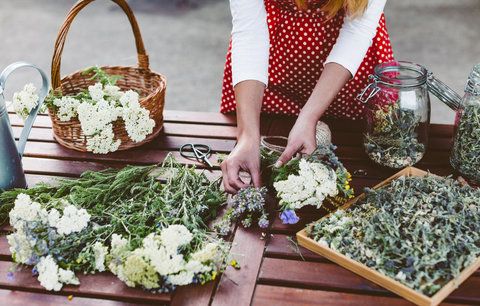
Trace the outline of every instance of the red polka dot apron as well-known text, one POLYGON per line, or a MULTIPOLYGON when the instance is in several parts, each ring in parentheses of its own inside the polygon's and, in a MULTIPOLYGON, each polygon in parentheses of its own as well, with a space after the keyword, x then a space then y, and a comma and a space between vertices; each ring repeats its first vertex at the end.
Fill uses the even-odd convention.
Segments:
MULTIPOLYGON (((262 109, 262 113, 293 115, 297 115, 310 96, 323 70, 323 65, 337 39, 342 26, 345 15, 342 11, 328 21, 325 13, 321 11, 322 1, 311 1, 308 11, 299 11, 292 0, 265 0, 270 38, 269 83, 265 91, 262 109)), ((368 77, 373 71, 374 66, 380 63, 393 60, 393 56, 388 33, 386 29, 384 16, 382 14, 376 35, 357 73, 344 87, 338 94, 327 110, 326 115, 330 117, 341 118, 359 119, 363 118, 364 105, 355 99, 356 95, 369 83, 368 77)), ((224 74, 221 108, 221 113, 235 112, 236 106, 232 81, 231 58, 231 42, 230 44, 224 74)))

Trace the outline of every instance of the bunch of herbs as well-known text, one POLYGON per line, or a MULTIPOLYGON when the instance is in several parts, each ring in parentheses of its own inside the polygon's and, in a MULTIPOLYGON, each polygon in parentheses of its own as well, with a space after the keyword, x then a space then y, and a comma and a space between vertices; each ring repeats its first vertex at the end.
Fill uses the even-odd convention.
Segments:
POLYGON ((128 166, 122 169, 111 169, 99 172, 89 171, 82 174, 80 178, 60 181, 55 186, 41 184, 29 189, 18 189, 2 192, 0 196, 2 222, 8 221, 8 212, 13 208, 15 200, 19 194, 29 195, 33 201, 40 203, 45 209, 55 208, 65 201, 79 208, 84 208, 91 216, 89 228, 76 235, 48 237, 49 246, 55 248, 54 253, 58 255, 56 259, 60 266, 74 271, 91 272, 95 270, 95 260, 90 247, 97 242, 108 245, 113 233, 127 238, 132 249, 140 247, 144 238, 152 233, 158 232, 171 225, 183 225, 194 235, 191 243, 183 248, 189 253, 194 252, 207 242, 214 242, 223 246, 224 242, 209 228, 209 223, 216 218, 219 210, 226 201, 226 195, 220 188, 221 180, 211 181, 202 173, 178 163, 173 157, 169 156, 161 166, 128 166), (79 254, 79 250, 85 250, 84 254, 79 254))

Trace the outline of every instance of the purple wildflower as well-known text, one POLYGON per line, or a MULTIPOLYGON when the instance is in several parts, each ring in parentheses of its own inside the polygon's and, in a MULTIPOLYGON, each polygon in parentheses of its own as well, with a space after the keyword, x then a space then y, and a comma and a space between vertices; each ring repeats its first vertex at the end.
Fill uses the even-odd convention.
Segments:
POLYGON ((282 220, 283 224, 295 224, 299 221, 299 217, 295 214, 295 211, 291 210, 284 210, 280 215, 280 219, 282 220))
POLYGON ((14 273, 10 271, 10 272, 7 273, 7 278, 9 281, 13 281, 14 279, 14 273))
POLYGON ((269 222, 267 218, 262 218, 264 217, 260 218, 258 222, 258 226, 261 228, 267 228, 269 226, 269 222))

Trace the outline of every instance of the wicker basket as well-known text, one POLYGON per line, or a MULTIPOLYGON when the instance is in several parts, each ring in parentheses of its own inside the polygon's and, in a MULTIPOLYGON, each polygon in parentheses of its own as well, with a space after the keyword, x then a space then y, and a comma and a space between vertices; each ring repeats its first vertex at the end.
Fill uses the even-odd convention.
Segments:
MULTIPOLYGON (((113 127, 115 139, 121 139, 121 144, 118 150, 126 150, 149 142, 159 134, 163 126, 163 110, 165 101, 166 81, 165 77, 151 71, 149 67, 148 55, 146 53, 138 24, 131 9, 125 0, 111 0, 121 7, 129 19, 134 35, 138 58, 138 67, 129 67, 111 66, 101 67, 107 74, 123 76, 116 84, 123 90, 134 90, 140 94, 140 105, 150 111, 150 116, 156 123, 153 132, 140 142, 134 142, 129 138, 122 119, 114 122, 113 127)), ((53 55, 51 76, 53 89, 61 91, 63 95, 70 95, 75 94, 87 88, 95 83, 88 75, 84 75, 79 71, 60 79, 61 58, 67 34, 74 19, 82 9, 95 0, 80 0, 73 6, 60 30, 56 41, 53 55)), ((61 121, 53 110, 49 108, 49 113, 52 121, 54 137, 62 146, 79 151, 87 152, 87 138, 82 131, 80 121, 76 118, 66 122, 61 121)))

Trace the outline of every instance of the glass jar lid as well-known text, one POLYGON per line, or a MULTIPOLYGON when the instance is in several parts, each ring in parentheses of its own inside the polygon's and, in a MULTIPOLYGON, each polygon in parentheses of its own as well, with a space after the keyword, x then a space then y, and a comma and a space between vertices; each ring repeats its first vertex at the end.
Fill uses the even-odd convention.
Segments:
POLYGON ((459 109, 462 99, 460 95, 453 90, 447 85, 435 77, 432 72, 428 72, 428 78, 427 82, 428 86, 428 90, 433 94, 442 102, 448 106, 453 110, 459 109))
POLYGON ((480 95, 480 64, 478 64, 473 67, 472 71, 469 76, 465 89, 465 92, 475 95, 480 95))
POLYGON ((426 68, 420 65, 411 62, 403 61, 390 61, 383 63, 379 64, 374 68, 375 78, 378 83, 389 86, 393 87, 404 88, 409 88, 421 86, 425 84, 427 80, 428 72, 426 68))

